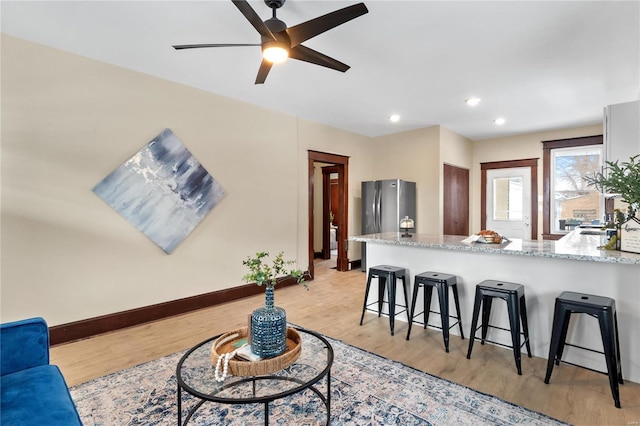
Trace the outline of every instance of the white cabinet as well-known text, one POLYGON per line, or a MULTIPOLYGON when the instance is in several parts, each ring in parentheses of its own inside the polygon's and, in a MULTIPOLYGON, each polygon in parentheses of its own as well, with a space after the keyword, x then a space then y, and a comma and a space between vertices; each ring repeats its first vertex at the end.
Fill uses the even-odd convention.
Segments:
POLYGON ((605 156, 606 161, 614 161, 619 160, 620 162, 629 161, 630 157, 640 154, 640 101, 632 101, 632 102, 610 105, 605 108, 604 127, 606 155, 605 156))

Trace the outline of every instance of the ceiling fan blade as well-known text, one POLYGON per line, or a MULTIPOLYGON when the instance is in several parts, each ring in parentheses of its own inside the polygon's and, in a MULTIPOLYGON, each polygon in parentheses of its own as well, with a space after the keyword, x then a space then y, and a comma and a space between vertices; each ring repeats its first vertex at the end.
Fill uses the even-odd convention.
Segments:
POLYGON ((345 72, 351 67, 343 63, 321 53, 302 45, 299 45, 289 50, 289 57, 295 59, 326 67, 332 69, 343 72, 345 72))
POLYGON ((265 81, 270 70, 272 66, 272 63, 263 59, 260 66, 256 79, 255 84, 263 84, 265 81))
POLYGON ((310 20, 286 29, 287 33, 291 41, 291 46, 294 47, 307 40, 322 33, 369 12, 364 3, 360 3, 327 14, 310 20))
POLYGON ((249 4, 246 0, 231 0, 234 4, 258 32, 262 36, 271 39, 275 41, 276 39, 272 32, 268 28, 254 10, 249 4))
POLYGON ((173 45, 172 47, 177 50, 186 49, 201 48, 224 47, 231 47, 254 46, 261 46, 261 44, 189 44, 187 45, 173 45))

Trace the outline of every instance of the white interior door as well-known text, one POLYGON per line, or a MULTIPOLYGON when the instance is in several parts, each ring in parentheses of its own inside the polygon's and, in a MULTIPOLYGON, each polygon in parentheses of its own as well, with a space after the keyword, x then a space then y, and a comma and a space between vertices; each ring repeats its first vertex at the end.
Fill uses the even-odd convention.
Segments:
POLYGON ((508 238, 531 239, 531 171, 529 167, 522 167, 518 168, 496 169, 487 170, 486 207, 486 228, 495 231, 508 238))

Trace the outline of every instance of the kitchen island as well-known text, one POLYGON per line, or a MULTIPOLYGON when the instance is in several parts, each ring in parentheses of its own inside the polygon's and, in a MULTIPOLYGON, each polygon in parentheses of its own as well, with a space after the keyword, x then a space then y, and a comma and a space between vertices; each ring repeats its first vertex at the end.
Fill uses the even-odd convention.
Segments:
MULTIPOLYGON (((546 359, 548 355, 555 299, 562 291, 573 291, 615 298, 618 320, 623 378, 640 384, 640 254, 597 249, 604 237, 598 235, 584 235, 579 228, 557 241, 536 241, 518 240, 506 241, 500 244, 466 243, 464 237, 415 234, 410 237, 402 237, 400 233, 385 233, 350 237, 349 241, 366 243, 367 266, 387 264, 406 268, 413 287, 413 276, 426 271, 433 271, 455 274, 458 278, 463 328, 466 334, 470 331, 476 285, 487 278, 523 284, 525 288, 532 355, 546 359)), ((573 314, 566 342, 599 350, 603 349, 597 320, 589 316, 573 314)), ((607 372, 603 355, 566 346, 563 360, 600 371, 607 372)), ((493 304, 490 323, 508 329, 506 304, 497 302, 493 304)), ((490 329, 488 338, 510 345, 510 335, 506 331, 490 329)), ((372 286, 369 298, 371 302, 377 299, 376 286, 372 286)), ((422 296, 416 302, 416 312, 422 311, 422 296)), ((438 315, 430 315, 430 322, 438 324, 438 315)), ((437 311, 437 299, 432 300, 432 309, 437 311)), ((421 338, 417 328, 411 339, 421 338)), ((404 313, 397 320, 408 321, 404 313)), ((402 294, 398 292, 398 301, 402 303, 402 294)), ((451 328, 451 334, 457 334, 457 328, 451 328)), ((527 367, 525 355, 522 368, 527 367)), ((401 327, 396 334, 403 335, 401 327)))

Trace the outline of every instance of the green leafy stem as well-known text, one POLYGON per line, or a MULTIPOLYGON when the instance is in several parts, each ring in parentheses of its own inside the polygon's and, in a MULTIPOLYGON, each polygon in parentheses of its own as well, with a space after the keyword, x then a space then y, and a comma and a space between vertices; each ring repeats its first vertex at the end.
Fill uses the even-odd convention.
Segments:
POLYGON ((293 268, 288 268, 296 263, 292 260, 284 260, 284 254, 282 251, 276 256, 271 265, 267 264, 268 252, 259 252, 253 257, 249 256, 243 261, 243 265, 247 266, 250 272, 243 277, 243 280, 248 283, 255 283, 259 286, 275 287, 279 283, 286 279, 290 276, 296 279, 296 282, 302 284, 308 291, 308 286, 305 280, 304 274, 301 269, 293 268))

